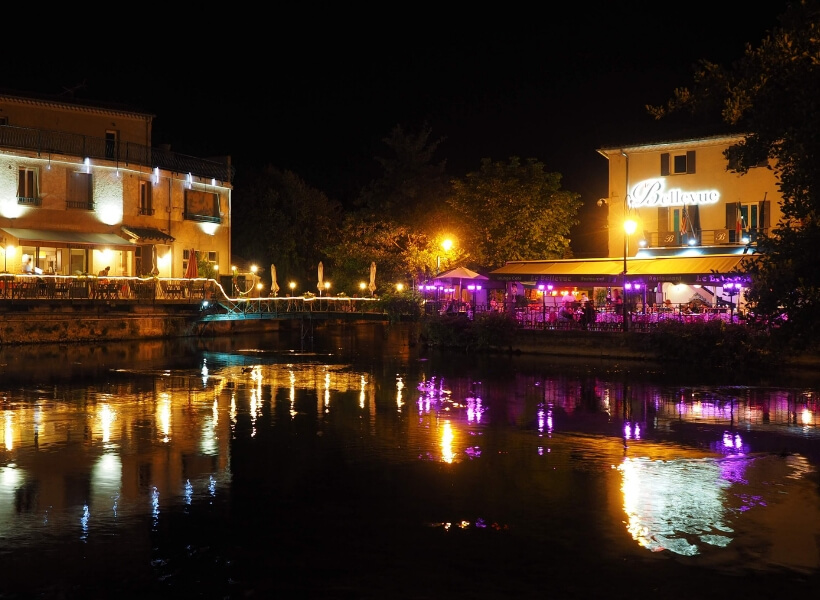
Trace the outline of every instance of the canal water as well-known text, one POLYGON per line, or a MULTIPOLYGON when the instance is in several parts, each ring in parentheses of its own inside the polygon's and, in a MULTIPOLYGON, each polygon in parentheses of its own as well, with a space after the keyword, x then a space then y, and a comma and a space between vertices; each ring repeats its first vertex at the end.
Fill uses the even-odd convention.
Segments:
POLYGON ((817 373, 706 373, 627 362, 510 355, 481 356, 425 349, 402 327, 369 324, 321 328, 305 333, 91 345, 5 347, 0 356, 0 598, 314 598, 318 599, 559 598, 801 598, 820 590, 820 423, 817 373))

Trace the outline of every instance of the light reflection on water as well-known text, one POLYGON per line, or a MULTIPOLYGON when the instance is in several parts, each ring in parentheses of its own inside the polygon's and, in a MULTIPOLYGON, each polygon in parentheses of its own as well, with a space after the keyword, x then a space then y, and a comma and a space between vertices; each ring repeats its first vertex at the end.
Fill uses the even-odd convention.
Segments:
MULTIPOLYGON (((60 553, 78 578, 89 574, 71 560, 95 556, 98 567, 118 558, 113 578, 169 583, 180 577, 175 548, 182 546, 191 557, 215 545, 225 563, 206 562, 210 577, 254 587, 252 576, 238 577, 229 565, 239 561, 235 531, 204 543, 198 536, 239 522, 245 529, 266 526, 279 542, 269 552, 285 562, 310 540, 351 555, 359 545, 384 545, 388 531, 396 552, 415 555, 422 530, 503 533, 544 552, 562 542, 568 560, 581 560, 589 547, 603 560, 663 554, 681 562, 698 556, 699 565, 731 570, 785 570, 814 575, 820 567, 819 538, 817 390, 806 388, 673 385, 610 372, 553 370, 497 359, 477 366, 437 357, 389 356, 383 359, 271 353, 256 350, 191 351, 187 363, 169 368, 131 363, 78 383, 71 379, 46 387, 23 385, 2 390, 0 449, 0 557, 60 553), (186 515, 200 524, 196 534, 181 526, 186 515), (86 554, 71 555, 78 541, 86 554)), ((296 575, 284 567, 275 575, 295 587, 296 575)), ((501 577, 506 568, 500 559, 487 571, 501 577)))

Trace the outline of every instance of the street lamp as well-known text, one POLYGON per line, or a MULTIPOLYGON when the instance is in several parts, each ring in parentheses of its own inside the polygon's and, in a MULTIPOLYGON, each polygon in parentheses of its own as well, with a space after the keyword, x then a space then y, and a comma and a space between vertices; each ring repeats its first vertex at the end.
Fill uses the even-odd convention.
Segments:
POLYGON ((542 323, 546 324, 546 299, 547 291, 550 291, 554 288, 552 284, 539 284, 538 287, 542 294, 542 323))
MULTIPOLYGON (((447 238, 441 242, 441 247, 444 251, 446 258, 446 254, 452 247, 453 243, 451 239, 447 238)), ((437 255, 436 260, 436 275, 438 276, 441 271, 441 255, 437 255)))
POLYGON ((629 327, 628 318, 628 305, 626 295, 627 266, 628 246, 628 237, 634 233, 637 227, 637 223, 631 219, 626 219, 624 222, 624 244, 623 267, 623 288, 624 292, 623 305, 623 331, 627 332, 629 327))
POLYGON ((723 288, 729 292, 730 298, 730 323, 734 323, 734 296, 738 294, 738 298, 742 287, 741 283, 736 283, 728 282, 723 284, 723 288))
POLYGON ((296 285, 296 283, 292 281, 289 283, 289 287, 291 291, 291 296, 293 296, 296 285))

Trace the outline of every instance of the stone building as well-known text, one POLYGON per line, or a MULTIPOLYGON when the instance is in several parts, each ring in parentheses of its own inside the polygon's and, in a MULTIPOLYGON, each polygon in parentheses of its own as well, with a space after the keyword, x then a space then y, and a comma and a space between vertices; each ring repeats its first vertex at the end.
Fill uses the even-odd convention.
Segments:
POLYGON ((230 273, 232 167, 229 159, 203 159, 173 153, 169 148, 152 147, 152 124, 154 115, 123 106, 39 95, 0 92, 0 242, 3 272, 19 273, 30 258, 35 271, 60 275, 95 274, 110 265, 110 275, 184 277, 190 260, 207 260, 216 275, 230 273))

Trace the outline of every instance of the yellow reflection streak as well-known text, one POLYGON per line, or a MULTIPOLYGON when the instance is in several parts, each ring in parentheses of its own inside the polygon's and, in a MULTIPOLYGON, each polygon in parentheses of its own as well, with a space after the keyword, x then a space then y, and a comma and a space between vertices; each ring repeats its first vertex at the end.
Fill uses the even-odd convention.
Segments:
POLYGON ((5 424, 4 428, 5 446, 7 450, 13 450, 13 414, 9 411, 5 411, 5 424))
POLYGON ((802 412, 801 417, 802 423, 805 425, 810 425, 812 422, 812 415, 811 411, 807 408, 805 408, 802 412))
POLYGON ((360 375, 360 384, 359 403, 360 407, 364 409, 366 398, 366 379, 364 375, 360 375))
POLYGON ((292 369, 289 371, 290 379, 290 414, 291 418, 296 417, 295 404, 295 390, 296 378, 295 373, 292 369))
POLYGON ((100 406, 100 417, 102 433, 103 442, 110 442, 110 431, 112 422, 115 420, 115 414, 107 403, 100 406))
POLYGON ((454 433, 450 422, 446 421, 442 429, 441 445, 442 451, 442 460, 448 463, 452 463, 454 459, 453 445, 454 441, 454 433))
POLYGON ((404 388, 404 383, 402 378, 398 377, 396 382, 397 392, 397 408, 401 409, 404 403, 402 397, 402 391, 404 388))
POLYGON ((158 411, 158 422, 160 430, 163 435, 163 442, 169 442, 171 438, 169 438, 171 422, 171 397, 167 394, 163 394, 158 411))

